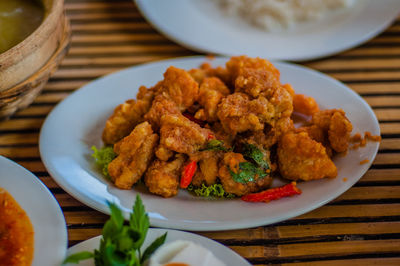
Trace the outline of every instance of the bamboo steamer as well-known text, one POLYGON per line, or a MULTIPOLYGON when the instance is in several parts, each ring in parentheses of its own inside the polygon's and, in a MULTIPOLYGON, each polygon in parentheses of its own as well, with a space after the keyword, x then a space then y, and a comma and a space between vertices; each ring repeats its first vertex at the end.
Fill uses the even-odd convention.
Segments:
POLYGON ((65 15, 63 0, 42 0, 47 14, 40 26, 30 35, 24 40, 15 46, 0 55, 0 119, 8 117, 18 110, 27 107, 36 97, 41 91, 52 73, 54 73, 68 49, 71 33, 68 20, 65 15))

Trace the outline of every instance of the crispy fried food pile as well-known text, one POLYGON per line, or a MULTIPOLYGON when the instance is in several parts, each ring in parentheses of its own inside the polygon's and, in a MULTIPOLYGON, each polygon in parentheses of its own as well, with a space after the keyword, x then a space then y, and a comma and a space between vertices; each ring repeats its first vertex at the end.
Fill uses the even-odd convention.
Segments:
POLYGON ((271 183, 272 177, 279 176, 286 179, 308 181, 327 177, 332 178, 338 174, 332 159, 333 154, 347 151, 352 127, 343 110, 337 109, 320 111, 315 99, 296 93, 290 84, 280 84, 280 72, 267 60, 242 56, 230 58, 225 67, 214 68, 207 63, 188 71, 171 66, 165 71, 163 79, 151 88, 140 87, 136 100, 131 99, 118 106, 106 123, 102 138, 106 145, 113 145, 117 157, 109 164, 108 169, 112 180, 120 189, 129 189, 142 178, 150 192, 165 197, 172 197, 178 193, 179 187, 185 188, 189 182, 193 187, 210 186, 217 183, 221 184, 226 192, 240 196, 266 189, 271 183), (295 128, 293 120, 293 111, 309 119, 302 127, 295 128))

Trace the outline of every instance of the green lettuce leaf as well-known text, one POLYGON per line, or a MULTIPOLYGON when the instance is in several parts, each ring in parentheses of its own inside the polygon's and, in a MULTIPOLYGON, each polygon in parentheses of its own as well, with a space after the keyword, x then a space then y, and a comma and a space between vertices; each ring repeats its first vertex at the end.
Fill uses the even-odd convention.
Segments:
POLYGON ((103 174, 107 177, 110 178, 110 176, 108 170, 108 166, 111 161, 117 156, 111 146, 105 146, 99 149, 98 149, 94 146, 90 147, 93 151, 92 157, 96 160, 95 161, 96 165, 101 169, 103 174))

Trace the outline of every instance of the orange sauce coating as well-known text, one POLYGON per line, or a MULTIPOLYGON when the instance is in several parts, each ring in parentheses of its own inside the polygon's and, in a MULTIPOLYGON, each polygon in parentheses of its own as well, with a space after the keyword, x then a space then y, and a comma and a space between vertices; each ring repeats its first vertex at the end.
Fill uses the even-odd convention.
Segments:
POLYGON ((31 265, 33 257, 34 241, 34 234, 33 227, 26 213, 8 192, 1 188, 0 189, 0 264, 5 265, 12 266, 16 265, 20 266, 31 265))
POLYGON ((363 159, 365 160, 360 161, 360 165, 370 162, 369 161, 368 159, 363 159))

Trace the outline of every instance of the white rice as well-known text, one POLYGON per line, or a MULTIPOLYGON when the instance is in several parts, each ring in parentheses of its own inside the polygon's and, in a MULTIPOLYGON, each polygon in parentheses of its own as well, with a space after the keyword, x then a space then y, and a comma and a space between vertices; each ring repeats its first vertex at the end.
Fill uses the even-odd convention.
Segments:
POLYGON ((320 20, 328 14, 334 11, 350 8, 354 4, 356 0, 217 0, 220 6, 228 15, 241 17, 252 24, 268 31, 278 31, 293 28, 298 24, 303 22, 320 20))

